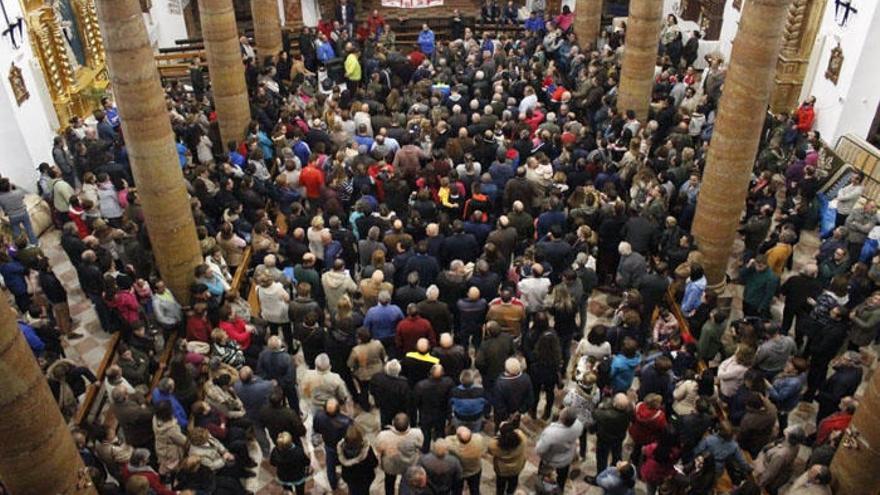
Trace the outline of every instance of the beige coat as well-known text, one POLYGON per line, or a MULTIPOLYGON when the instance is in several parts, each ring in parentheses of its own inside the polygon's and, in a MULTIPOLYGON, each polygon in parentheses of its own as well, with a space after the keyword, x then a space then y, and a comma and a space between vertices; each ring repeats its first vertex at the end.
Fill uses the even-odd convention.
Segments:
POLYGON ((153 429, 155 440, 155 447, 160 473, 165 474, 175 471, 185 454, 185 447, 188 439, 182 433, 176 420, 172 418, 170 421, 160 422, 155 416, 153 419, 153 429))
POLYGON ((352 350, 348 359, 347 364, 356 378, 362 382, 368 382, 376 374, 382 371, 386 356, 384 347, 378 340, 373 340, 369 342, 355 346, 352 350))

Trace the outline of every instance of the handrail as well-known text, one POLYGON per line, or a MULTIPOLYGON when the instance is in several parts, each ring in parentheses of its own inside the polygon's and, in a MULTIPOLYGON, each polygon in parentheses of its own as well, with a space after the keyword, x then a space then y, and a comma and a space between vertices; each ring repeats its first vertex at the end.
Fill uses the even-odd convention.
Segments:
POLYGON ((77 412, 74 420, 74 424, 79 425, 83 425, 87 419, 105 379, 107 370, 114 360, 119 343, 121 339, 119 332, 115 332, 111 337, 104 355, 95 374, 97 379, 88 385, 85 397, 77 412))
POLYGON ((246 277, 253 254, 251 245, 248 245, 243 252, 242 258, 240 263, 236 270, 231 283, 231 291, 237 294, 239 293, 242 283, 246 277))
POLYGON ((163 377, 166 370, 174 353, 174 349, 176 345, 178 336, 176 332, 170 335, 158 363, 158 367, 151 381, 150 391, 156 388, 163 377))

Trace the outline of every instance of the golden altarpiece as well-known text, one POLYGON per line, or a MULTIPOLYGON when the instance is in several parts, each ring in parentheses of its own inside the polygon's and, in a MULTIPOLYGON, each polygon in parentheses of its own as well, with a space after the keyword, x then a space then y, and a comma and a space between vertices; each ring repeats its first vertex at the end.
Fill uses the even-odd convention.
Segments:
POLYGON ((100 104, 100 99, 107 89, 109 83, 106 66, 103 42, 99 27, 94 0, 19 0, 22 4, 34 53, 39 60, 61 127, 66 127, 72 116, 86 116, 100 104))

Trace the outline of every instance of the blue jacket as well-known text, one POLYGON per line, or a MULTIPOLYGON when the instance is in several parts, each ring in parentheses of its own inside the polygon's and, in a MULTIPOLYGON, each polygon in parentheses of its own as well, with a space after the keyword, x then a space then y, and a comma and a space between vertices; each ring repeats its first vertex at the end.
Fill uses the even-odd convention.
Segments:
POLYGON ((163 401, 168 401, 171 403, 174 416, 178 423, 182 431, 186 431, 188 423, 188 415, 179 400, 172 394, 164 393, 157 388, 152 391, 152 403, 155 405, 163 401))
POLYGON ((489 409, 489 402, 486 397, 483 387, 479 385, 472 385, 467 387, 463 385, 459 385, 451 391, 450 406, 454 417, 462 421, 475 421, 483 417, 489 409))
POLYGON ((404 318, 403 313, 399 307, 390 303, 386 305, 379 304, 369 309, 366 314, 363 325, 370 330, 372 337, 378 340, 383 340, 391 338, 395 336, 397 323, 404 318))
POLYGON ((525 26, 526 30, 534 32, 539 32, 543 30, 545 26, 543 18, 539 16, 535 16, 537 17, 531 18, 531 17, 525 21, 525 26))
POLYGON ((614 392, 626 392, 631 386, 635 376, 635 372, 641 361, 641 356, 637 354, 635 357, 628 358, 622 354, 617 354, 612 358, 611 367, 611 384, 614 392))
POLYGON ((694 454, 698 455, 708 451, 712 453, 715 463, 715 467, 716 473, 722 473, 728 460, 733 460, 742 468, 748 470, 750 469, 737 443, 734 440, 726 441, 715 435, 710 435, 701 440, 695 449, 694 454))
POLYGON ((328 42, 318 44, 316 52, 317 57, 320 62, 326 62, 331 59, 335 58, 335 53, 331 44, 328 42))
POLYGON ((311 154, 311 150, 308 144, 304 141, 300 140, 295 144, 293 145, 292 150, 297 158, 299 159, 302 166, 304 167, 308 164, 311 154))
POLYGON ((231 164, 235 166, 240 169, 243 169, 246 163, 245 157, 236 151, 230 151, 228 154, 228 158, 231 164))
POLYGON ((45 348, 45 345, 32 327, 21 321, 18 321, 18 326, 25 338, 35 357, 41 356, 45 348))
POLYGON ((607 468, 596 477, 596 485, 603 489, 605 495, 634 495, 635 493, 634 489, 625 484, 616 467, 612 466, 607 468))
POLYGON ((777 378, 773 381, 772 387, 768 390, 770 399, 777 407, 780 412, 787 412, 792 410, 797 406, 803 389, 806 383, 806 374, 803 373, 796 376, 784 376, 777 378))
POLYGON ((426 31, 420 31, 418 38, 418 42, 420 49, 425 55, 429 56, 433 54, 435 49, 435 36, 432 30, 426 31))
POLYGON ((13 295, 22 295, 27 293, 27 284, 25 278, 26 270, 22 264, 13 260, 0 265, 0 273, 7 287, 13 295))
POLYGON ((688 280, 685 290, 681 305, 681 310, 683 314, 687 315, 696 309, 699 305, 707 283, 706 278, 702 277, 696 281, 688 280))

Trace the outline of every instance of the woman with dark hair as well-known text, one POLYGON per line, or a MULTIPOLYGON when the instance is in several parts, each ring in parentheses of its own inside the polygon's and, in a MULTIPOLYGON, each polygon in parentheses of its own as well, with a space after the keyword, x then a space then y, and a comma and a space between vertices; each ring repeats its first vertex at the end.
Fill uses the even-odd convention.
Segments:
POLYGON ((566 370, 571 353, 571 345, 573 337, 578 328, 576 320, 579 308, 565 283, 560 283, 555 286, 550 294, 551 303, 548 308, 549 313, 554 317, 554 327, 559 339, 559 343, 562 355, 562 361, 561 368, 566 370))
POLYGON ((646 484, 646 491, 648 495, 655 495, 660 485, 674 473, 674 467, 681 454, 681 450, 678 444, 678 438, 670 429, 663 433, 658 441, 647 445, 642 448, 643 462, 639 471, 640 477, 646 484))
POLYGON ((337 452, 342 471, 342 479, 347 483, 350 495, 369 495, 371 486, 376 475, 375 470, 378 465, 378 460, 370 444, 364 437, 364 432, 360 426, 352 424, 346 432, 344 438, 337 444, 337 452))
POLYGON ((519 476, 525 466, 527 442, 528 438, 524 432, 519 429, 519 414, 513 414, 509 420, 501 423, 498 435, 489 442, 488 450, 493 458, 493 466, 496 476, 496 493, 510 495, 516 491, 519 476))
POLYGON ((554 390, 561 380, 562 364, 562 353, 560 347, 560 341, 555 331, 549 328, 546 322, 547 317, 546 313, 538 312, 533 316, 534 324, 532 329, 524 340, 525 351, 535 399, 532 404, 530 415, 537 419, 537 408, 541 391, 545 393, 546 403, 543 417, 545 421, 550 418, 555 397, 554 390), (525 340, 531 341, 526 343, 525 340))

